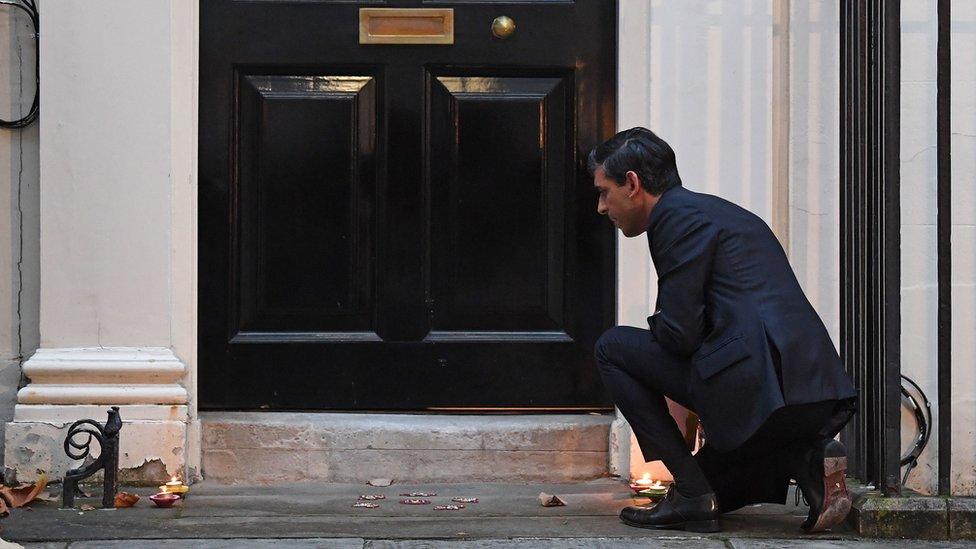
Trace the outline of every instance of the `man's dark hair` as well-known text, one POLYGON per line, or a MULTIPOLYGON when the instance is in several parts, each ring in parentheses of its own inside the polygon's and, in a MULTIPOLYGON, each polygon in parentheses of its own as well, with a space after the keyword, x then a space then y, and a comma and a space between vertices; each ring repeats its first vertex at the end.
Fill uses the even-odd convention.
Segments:
POLYGON ((676 165, 675 155, 671 147, 662 139, 648 129, 641 127, 637 127, 620 132, 591 151, 588 158, 588 166, 591 174, 598 168, 602 168, 606 176, 620 185, 624 184, 627 171, 635 171, 644 190, 653 195, 657 196, 671 188, 682 185, 676 165))

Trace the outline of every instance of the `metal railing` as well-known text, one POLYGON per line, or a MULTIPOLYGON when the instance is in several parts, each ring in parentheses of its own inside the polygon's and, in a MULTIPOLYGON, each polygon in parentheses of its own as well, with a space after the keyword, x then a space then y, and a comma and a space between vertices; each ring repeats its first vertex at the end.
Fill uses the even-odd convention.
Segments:
POLYGON ((850 450, 851 475, 875 483, 886 494, 900 494, 900 353, 900 173, 899 169, 900 123, 900 4, 899 0, 842 0, 840 18, 840 94, 841 276, 841 355, 859 391, 858 413, 841 435, 850 450))
MULTIPOLYGON (((851 475, 877 485, 886 495, 900 495, 901 398, 900 231, 900 0, 842 0, 840 18, 840 137, 841 235, 841 354, 859 392, 859 413, 841 434, 850 451, 851 475)), ((951 495, 951 292, 950 145, 950 0, 938 0, 937 92, 938 390, 938 488, 940 495, 951 495)))

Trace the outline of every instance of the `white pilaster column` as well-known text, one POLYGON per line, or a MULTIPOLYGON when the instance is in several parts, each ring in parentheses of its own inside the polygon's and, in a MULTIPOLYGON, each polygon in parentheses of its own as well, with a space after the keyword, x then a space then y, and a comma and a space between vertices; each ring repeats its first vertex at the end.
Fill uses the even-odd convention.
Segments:
POLYGON ((44 31, 40 62, 41 94, 40 143, 40 235, 41 259, 40 348, 23 366, 30 383, 20 390, 13 421, 6 426, 5 466, 15 470, 19 479, 30 479, 39 469, 57 477, 73 466, 61 449, 67 424, 84 417, 104 422, 109 405, 120 405, 122 421, 120 464, 122 479, 160 480, 174 474, 193 476, 196 457, 188 454, 195 413, 191 371, 195 360, 196 165, 196 3, 189 0, 61 0, 40 5, 44 31))

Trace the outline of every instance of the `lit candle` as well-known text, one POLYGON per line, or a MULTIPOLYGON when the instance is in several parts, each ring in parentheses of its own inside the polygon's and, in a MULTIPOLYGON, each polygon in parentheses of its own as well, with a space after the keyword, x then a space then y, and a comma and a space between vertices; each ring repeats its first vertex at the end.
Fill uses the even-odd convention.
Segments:
POLYGON ((174 475, 172 479, 159 487, 162 492, 178 494, 181 497, 185 497, 186 492, 190 489, 185 485, 174 475))
POLYGON ((646 489, 652 486, 655 481, 652 481, 650 477, 650 473, 644 473, 640 479, 635 479, 631 482, 630 487, 636 492, 646 489))
POLYGON ((653 500, 659 499, 667 494, 668 487, 659 481, 655 481, 654 483, 648 485, 642 490, 638 491, 637 495, 651 498, 653 500))

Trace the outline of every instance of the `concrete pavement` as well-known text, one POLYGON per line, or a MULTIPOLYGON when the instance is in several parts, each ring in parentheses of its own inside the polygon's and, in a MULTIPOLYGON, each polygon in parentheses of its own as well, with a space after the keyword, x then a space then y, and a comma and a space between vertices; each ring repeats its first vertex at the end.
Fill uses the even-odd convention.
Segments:
MULTIPOLYGON (((16 509, 0 522, 0 537, 32 547, 66 548, 113 547, 219 548, 228 547, 346 547, 383 549, 457 547, 465 549, 524 547, 647 547, 762 548, 790 546, 815 547, 900 547, 889 542, 859 542, 847 526, 832 533, 807 537, 798 530, 807 508, 790 505, 765 505, 746 508, 723 517, 723 532, 709 535, 635 529, 622 524, 615 516, 624 505, 647 503, 645 499, 635 499, 625 485, 613 479, 571 484, 396 484, 382 489, 362 484, 282 484, 274 486, 195 484, 185 502, 171 509, 156 509, 145 497, 133 508, 113 510, 61 510, 55 502, 35 502, 29 509, 16 509), (411 506, 399 504, 399 494, 414 491, 436 492, 431 505, 411 506), (433 505, 449 503, 453 496, 480 498, 460 511, 435 511, 433 505), (386 494, 378 509, 352 508, 360 494, 386 494), (536 497, 541 491, 560 495, 567 503, 566 507, 541 508, 536 497)), ((154 492, 150 488, 128 488, 144 497, 154 492)), ((933 544, 929 547, 958 547, 965 545, 933 544)), ((97 495, 86 502, 97 506, 97 495)))

